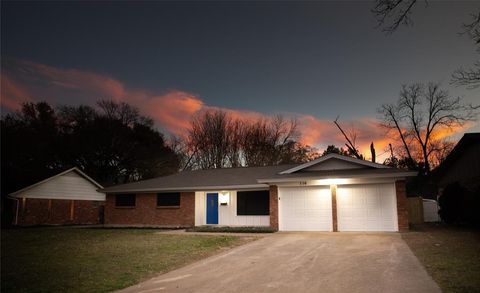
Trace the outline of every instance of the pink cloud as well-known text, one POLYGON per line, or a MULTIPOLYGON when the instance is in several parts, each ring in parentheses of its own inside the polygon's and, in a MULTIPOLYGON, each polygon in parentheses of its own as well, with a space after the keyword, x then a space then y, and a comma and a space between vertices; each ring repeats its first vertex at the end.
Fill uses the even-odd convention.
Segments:
POLYGON ((204 103, 195 95, 180 91, 170 91, 165 94, 160 96, 147 97, 145 96, 139 104, 141 111, 151 117, 160 124, 175 135, 181 135, 185 133, 189 126, 190 120, 191 117, 204 108, 204 103))
MULTIPOLYGON (((370 143, 374 142, 377 155, 383 153, 391 139, 385 137, 385 130, 379 126, 377 120, 367 117, 352 121, 339 119, 338 123, 351 139, 352 133, 356 133, 355 143, 360 152, 370 159, 370 143)), ((332 120, 325 120, 317 119, 310 115, 301 115, 298 117, 300 124, 300 130, 302 134, 302 143, 323 149, 332 144, 341 147, 345 148, 346 141, 344 137, 332 120)))
POLYGON ((62 69, 42 64, 21 60, 10 60, 10 65, 8 69, 2 69, 2 80, 1 103, 2 107, 12 110, 18 109, 21 102, 46 100, 51 103, 71 103, 78 104, 83 103, 93 105, 98 99, 110 99, 127 102, 139 108, 141 112, 153 118, 163 129, 178 135, 183 133, 188 126, 189 118, 204 107, 203 101, 197 96, 186 92, 174 90, 159 94, 153 94, 143 90, 133 89, 128 88, 121 82, 110 77, 96 73, 74 69, 62 69))
POLYGON ((28 61, 20 60, 17 64, 22 67, 24 72, 28 72, 32 79, 38 78, 40 80, 53 87, 80 92, 94 95, 98 97, 103 97, 103 96, 115 99, 122 99, 127 93, 122 83, 105 75, 74 69, 62 69, 46 65, 28 61))
POLYGON ((11 110, 16 110, 20 107, 19 98, 20 96, 22 101, 27 102, 31 101, 30 94, 27 90, 19 85, 13 81, 6 75, 2 74, 1 81, 1 97, 0 95, 1 106, 11 110))
MULTIPOLYGON (((109 76, 77 69, 65 69, 23 60, 9 59, 6 68, 2 68, 1 88, 1 107, 12 110, 17 110, 22 102, 27 102, 45 100, 53 104, 69 103, 93 105, 98 99, 110 99, 127 102, 139 108, 142 113, 152 117, 159 127, 175 135, 184 135, 189 128, 190 120, 194 115, 210 109, 217 109, 225 111, 230 114, 232 118, 239 118, 249 121, 272 118, 270 116, 257 112, 222 108, 206 105, 198 95, 178 90, 171 90, 160 93, 152 93, 146 90, 130 88, 123 83, 109 76)), ((331 120, 318 119, 311 115, 286 113, 284 117, 297 117, 302 143, 322 149, 331 144, 341 147, 345 145, 345 139, 331 120)), ((347 133, 355 130, 357 134, 356 143, 362 153, 370 158, 370 142, 374 142, 378 155, 384 153, 389 143, 396 140, 386 136, 385 130, 378 125, 376 119, 366 117, 353 121, 340 119, 340 123, 347 133)), ((442 137, 450 135, 454 133, 441 133, 442 137)))

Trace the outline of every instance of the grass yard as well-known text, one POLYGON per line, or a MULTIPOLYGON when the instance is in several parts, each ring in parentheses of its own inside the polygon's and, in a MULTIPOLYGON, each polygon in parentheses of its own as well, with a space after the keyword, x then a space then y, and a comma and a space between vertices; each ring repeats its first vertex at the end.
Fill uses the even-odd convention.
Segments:
POLYGON ((478 231, 441 224, 425 224, 416 226, 408 233, 401 234, 403 238, 417 257, 423 264, 429 273, 439 285, 443 292, 480 292, 480 232, 478 231))
POLYGON ((46 227, 2 230, 1 283, 1 292, 105 292, 126 287, 153 276, 179 267, 249 241, 254 238, 225 236, 181 235, 164 235, 153 229, 89 229, 61 227, 46 227))

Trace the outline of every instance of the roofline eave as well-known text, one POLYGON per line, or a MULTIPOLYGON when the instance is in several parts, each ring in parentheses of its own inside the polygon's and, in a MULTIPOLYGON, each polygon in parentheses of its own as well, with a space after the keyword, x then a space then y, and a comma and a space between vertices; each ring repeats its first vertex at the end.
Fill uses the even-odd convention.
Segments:
POLYGON ((257 182, 262 183, 268 184, 269 183, 286 182, 307 181, 311 180, 332 179, 340 179, 363 178, 394 178, 413 177, 417 175, 417 172, 408 171, 404 172, 393 173, 377 174, 360 174, 340 176, 336 175, 313 176, 305 177, 300 177, 278 178, 274 178, 258 179, 257 182))
POLYGON ((265 189, 269 188, 269 184, 257 183, 259 184, 237 185, 230 185, 208 186, 179 187, 157 188, 146 188, 115 190, 108 190, 108 188, 101 190, 101 192, 109 194, 130 193, 143 193, 169 191, 188 191, 192 192, 199 191, 222 190, 241 189, 251 189, 260 188, 265 189))

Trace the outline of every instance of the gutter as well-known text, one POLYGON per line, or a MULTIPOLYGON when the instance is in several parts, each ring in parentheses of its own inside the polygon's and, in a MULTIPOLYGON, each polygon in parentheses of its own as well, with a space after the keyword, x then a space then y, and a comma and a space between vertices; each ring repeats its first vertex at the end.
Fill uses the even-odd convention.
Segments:
POLYGON ((198 186, 188 187, 156 188, 122 189, 117 190, 115 189, 111 190, 105 189, 100 190, 100 192, 111 194, 126 193, 140 193, 144 192, 146 193, 151 192, 174 191, 180 192, 183 191, 193 191, 191 192, 200 191, 205 191, 226 190, 230 190, 235 189, 233 190, 263 189, 267 189, 269 188, 268 184, 252 184, 248 185, 234 185, 212 186, 198 186))
POLYGON ((307 181, 311 180, 328 179, 335 179, 339 178, 339 179, 362 178, 387 178, 410 177, 417 176, 417 172, 406 171, 406 172, 391 173, 381 174, 359 174, 339 176, 331 175, 318 176, 298 177, 278 178, 262 179, 258 179, 257 182, 261 183, 265 183, 288 182, 307 181))

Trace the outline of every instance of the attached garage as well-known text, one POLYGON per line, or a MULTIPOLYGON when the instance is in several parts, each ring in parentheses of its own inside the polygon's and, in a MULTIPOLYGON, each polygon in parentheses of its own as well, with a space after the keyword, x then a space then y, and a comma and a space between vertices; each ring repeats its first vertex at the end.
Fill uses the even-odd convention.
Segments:
MULTIPOLYGON (((338 231, 398 231, 396 200, 394 183, 378 183, 376 184, 364 184, 340 185, 336 187, 336 207, 338 231)), ((333 231, 333 218, 332 195, 330 186, 314 186, 310 187, 279 187, 279 230, 284 231, 333 231)))
MULTIPOLYGON (((415 172, 411 172, 357 159, 334 154, 329 154, 318 159, 283 171, 270 178, 258 180, 259 183, 267 183, 278 187, 278 194, 277 198, 273 197, 273 206, 278 198, 278 229, 282 231, 375 231, 379 232, 404 231, 408 229, 408 215, 406 209, 405 184, 405 177, 415 176, 415 172)), ((274 216, 272 206, 270 218, 276 220, 274 216)), ((274 221, 272 226, 277 226, 274 221)))
POLYGON ((319 187, 289 187, 279 188, 279 229, 282 231, 332 231, 332 199, 329 187, 317 186, 319 187))
POLYGON ((337 209, 338 231, 398 231, 397 211, 396 204, 395 188, 394 183, 386 183, 382 184, 345 185, 337 187, 336 199, 337 203, 337 209))

